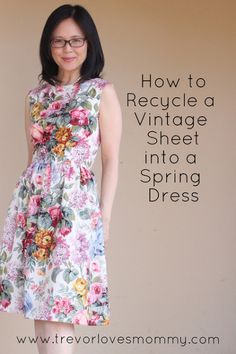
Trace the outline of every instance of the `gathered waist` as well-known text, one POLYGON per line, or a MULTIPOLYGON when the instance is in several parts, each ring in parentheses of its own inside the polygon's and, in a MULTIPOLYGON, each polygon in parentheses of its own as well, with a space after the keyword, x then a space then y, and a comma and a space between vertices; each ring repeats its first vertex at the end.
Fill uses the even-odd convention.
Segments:
POLYGON ((42 166, 50 164, 57 165, 59 169, 61 165, 62 166, 67 166, 72 165, 70 166, 76 169, 82 168, 86 168, 88 170, 93 174, 94 174, 92 170, 93 161, 92 161, 84 156, 85 154, 77 152, 75 156, 67 155, 59 156, 53 153, 52 151, 48 151, 45 146, 41 146, 43 147, 39 147, 33 152, 32 161, 32 165, 36 164, 42 166))
POLYGON ((90 185, 90 180, 93 185, 96 185, 96 178, 94 173, 92 170, 92 163, 89 159, 85 159, 81 156, 63 156, 63 158, 59 158, 53 154, 49 151, 45 151, 45 149, 38 149, 33 152, 32 161, 28 166, 23 172, 21 178, 26 178, 26 180, 37 180, 42 181, 45 194, 46 193, 50 193, 50 191, 53 186, 57 186, 61 184, 68 184, 72 185, 74 183, 78 188, 78 185, 83 186, 90 185))

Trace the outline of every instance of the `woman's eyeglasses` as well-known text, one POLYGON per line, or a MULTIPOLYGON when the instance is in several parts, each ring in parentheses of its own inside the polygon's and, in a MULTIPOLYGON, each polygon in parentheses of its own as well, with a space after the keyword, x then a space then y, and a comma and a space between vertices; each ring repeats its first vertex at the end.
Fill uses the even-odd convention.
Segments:
POLYGON ((58 48, 62 48, 66 46, 66 43, 69 43, 71 47, 75 47, 76 48, 81 47, 83 46, 85 41, 86 41, 86 38, 82 38, 78 37, 79 38, 73 38, 69 40, 61 39, 57 38, 53 39, 50 41, 51 47, 58 48))

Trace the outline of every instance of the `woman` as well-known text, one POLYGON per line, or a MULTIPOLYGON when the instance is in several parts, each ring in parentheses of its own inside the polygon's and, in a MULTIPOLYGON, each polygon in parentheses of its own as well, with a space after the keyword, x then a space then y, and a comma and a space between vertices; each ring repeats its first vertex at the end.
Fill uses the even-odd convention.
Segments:
POLYGON ((118 177, 118 167, 119 149, 122 127, 122 116, 119 101, 113 84, 100 77, 104 64, 104 57, 95 24, 86 9, 81 6, 63 5, 54 10, 47 20, 41 36, 40 53, 42 68, 40 84, 27 94, 25 104, 25 124, 29 154, 28 165, 17 182, 8 211, 4 229, 0 260, 0 311, 23 313, 26 318, 35 319, 35 336, 49 338, 49 344, 37 342, 39 353, 54 353, 56 343, 60 343, 56 348, 57 353, 73 353, 73 345, 65 339, 74 334, 74 325, 109 325, 110 315, 105 250, 108 244, 111 213, 118 177), (94 161, 101 142, 102 175, 100 201, 98 196, 95 176, 91 168, 94 161), (55 342, 55 334, 59 338, 55 342))

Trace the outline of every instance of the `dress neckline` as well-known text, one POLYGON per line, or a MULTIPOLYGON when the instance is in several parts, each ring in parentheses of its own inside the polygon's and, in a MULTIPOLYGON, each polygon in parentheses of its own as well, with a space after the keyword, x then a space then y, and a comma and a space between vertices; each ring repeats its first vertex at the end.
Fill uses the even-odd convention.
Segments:
POLYGON ((93 78, 89 78, 91 79, 88 79, 80 83, 77 81, 73 83, 67 84, 61 84, 53 82, 55 83, 54 85, 44 80, 45 83, 53 87, 58 88, 58 87, 63 88, 67 88, 76 86, 76 87, 80 86, 79 87, 84 84, 93 80, 95 79, 93 78))
POLYGON ((56 83, 54 80, 55 86, 56 87, 60 86, 61 87, 70 87, 76 85, 80 85, 78 81, 77 81, 73 83, 68 84, 64 84, 56 83))

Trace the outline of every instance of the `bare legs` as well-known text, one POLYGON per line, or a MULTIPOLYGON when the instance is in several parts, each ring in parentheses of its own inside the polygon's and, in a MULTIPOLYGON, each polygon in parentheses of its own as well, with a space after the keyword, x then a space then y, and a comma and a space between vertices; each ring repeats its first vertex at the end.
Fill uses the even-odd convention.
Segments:
POLYGON ((75 349, 75 338, 74 340, 75 334, 74 325, 67 323, 57 322, 38 320, 34 320, 35 332, 35 336, 39 338, 37 340, 37 345, 39 354, 73 354, 75 349), (48 338, 48 343, 43 343, 44 339, 47 340, 48 338), (41 342, 40 336, 43 340, 41 342), (72 336, 73 340, 69 337, 72 336))

